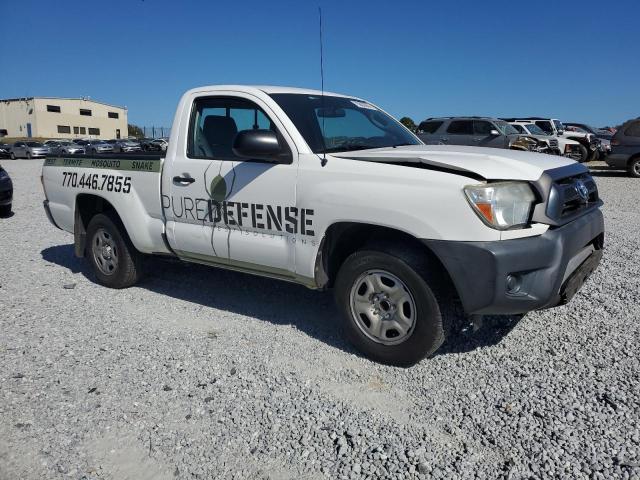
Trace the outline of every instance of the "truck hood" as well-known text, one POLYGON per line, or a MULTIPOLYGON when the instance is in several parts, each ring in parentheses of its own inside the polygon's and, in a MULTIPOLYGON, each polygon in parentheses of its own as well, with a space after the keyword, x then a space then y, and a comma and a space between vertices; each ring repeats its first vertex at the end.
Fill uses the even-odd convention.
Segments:
POLYGON ((565 157, 522 151, 493 148, 461 146, 421 145, 406 146, 382 148, 348 152, 332 153, 334 157, 357 160, 411 166, 431 168, 473 177, 481 177, 488 180, 514 180, 537 181, 545 171, 577 163, 565 157))

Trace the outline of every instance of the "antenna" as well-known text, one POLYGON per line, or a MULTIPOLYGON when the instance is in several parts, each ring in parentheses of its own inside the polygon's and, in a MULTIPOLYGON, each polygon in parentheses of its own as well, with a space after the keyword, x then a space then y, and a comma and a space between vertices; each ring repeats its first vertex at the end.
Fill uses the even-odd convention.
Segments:
POLYGON ((325 166, 327 162, 326 155, 325 130, 324 100, 324 84, 323 61, 323 49, 322 26, 322 13, 321 8, 322 7, 318 6, 319 18, 319 28, 320 50, 320 63, 321 85, 321 111, 323 112, 322 119, 322 124, 321 131, 323 139, 324 150, 323 153, 323 157, 321 161, 321 166, 325 166))

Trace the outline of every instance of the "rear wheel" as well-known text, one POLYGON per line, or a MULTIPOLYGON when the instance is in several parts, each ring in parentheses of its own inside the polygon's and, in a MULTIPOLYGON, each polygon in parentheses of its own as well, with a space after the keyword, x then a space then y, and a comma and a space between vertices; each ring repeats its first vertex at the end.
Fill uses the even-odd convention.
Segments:
POLYGON ((93 267, 98 283, 111 288, 124 288, 134 285, 141 278, 143 269, 143 257, 135 248, 129 239, 120 221, 103 214, 97 214, 91 220, 87 229, 87 255, 93 267))
POLYGON ((449 295, 437 295, 434 286, 446 283, 435 281, 438 270, 429 268, 422 256, 412 259, 400 258, 393 254, 375 250, 363 250, 354 253, 345 260, 338 273, 335 285, 335 295, 338 306, 343 315, 345 334, 354 346, 369 358, 383 363, 400 366, 410 366, 435 352, 445 340, 445 328, 450 310, 449 295))
POLYGON ((628 166, 628 172, 631 177, 636 178, 640 178, 640 157, 636 157, 636 158, 631 159, 628 166))

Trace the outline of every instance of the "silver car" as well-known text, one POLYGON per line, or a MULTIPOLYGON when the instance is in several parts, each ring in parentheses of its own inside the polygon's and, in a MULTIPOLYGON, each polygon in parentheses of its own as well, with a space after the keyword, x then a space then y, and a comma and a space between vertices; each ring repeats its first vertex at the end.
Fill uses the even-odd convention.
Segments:
POLYGON ((19 158, 44 158, 49 152, 49 148, 39 142, 27 141, 19 141, 15 142, 11 148, 10 155, 12 159, 19 158))
POLYGON ((84 146, 68 141, 57 141, 48 143, 50 154, 60 155, 79 154, 84 154, 85 150, 84 146))
POLYGON ((119 152, 126 153, 133 152, 142 151, 142 148, 140 144, 134 141, 127 139, 119 139, 112 142, 111 141, 108 143, 112 143, 114 152, 119 152))
POLYGON ((89 140, 84 144, 85 152, 88 154, 113 153, 113 146, 103 140, 89 140))

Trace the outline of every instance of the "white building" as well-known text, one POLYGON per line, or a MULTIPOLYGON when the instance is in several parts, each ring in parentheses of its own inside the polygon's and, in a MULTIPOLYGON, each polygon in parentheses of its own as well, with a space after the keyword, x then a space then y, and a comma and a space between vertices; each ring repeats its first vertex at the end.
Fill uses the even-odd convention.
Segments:
POLYGON ((128 137, 127 124, 127 109, 91 100, 80 98, 29 97, 0 100, 0 136, 16 137, 63 138, 124 138, 128 137))

